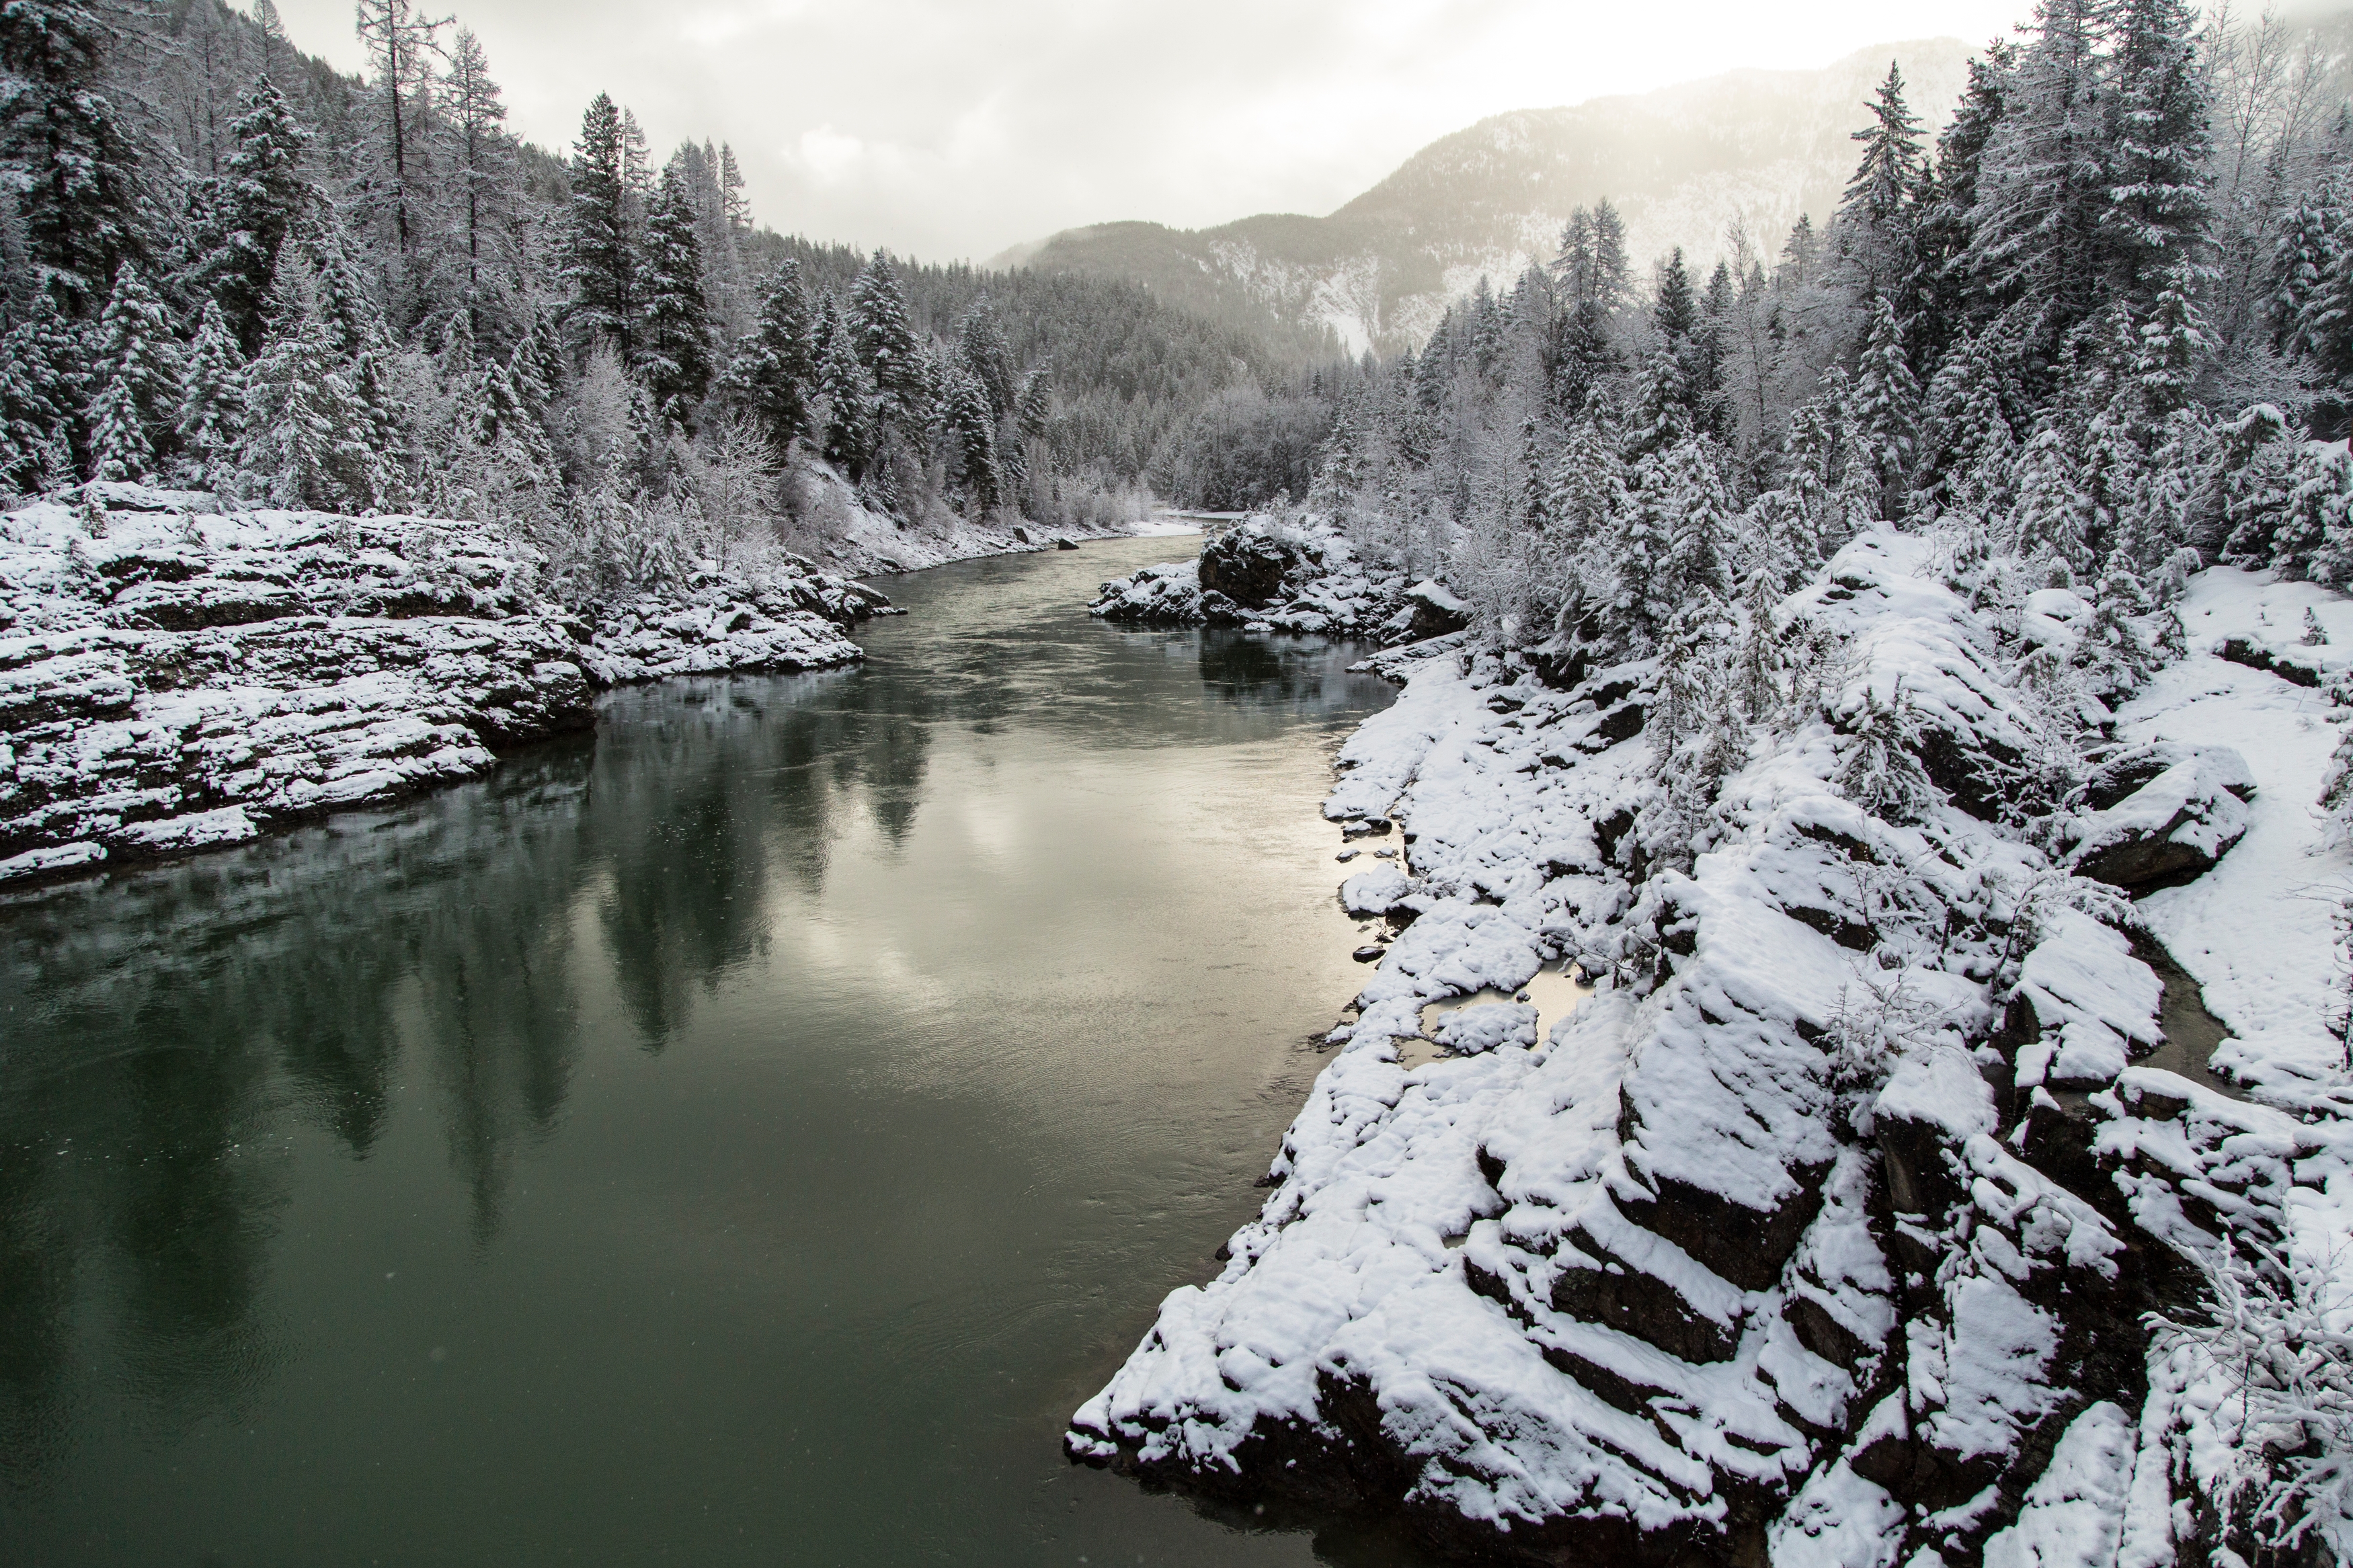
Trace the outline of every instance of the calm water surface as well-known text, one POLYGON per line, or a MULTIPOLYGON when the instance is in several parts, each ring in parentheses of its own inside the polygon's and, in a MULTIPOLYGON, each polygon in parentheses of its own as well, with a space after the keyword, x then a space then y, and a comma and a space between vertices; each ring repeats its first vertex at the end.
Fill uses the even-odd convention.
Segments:
POLYGON ((1320 802, 1335 745, 1389 690, 1344 670, 1350 650, 1309 640, 1112 631, 1079 609, 1095 582, 1191 547, 1162 539, 945 568, 891 585, 913 615, 868 627, 869 665, 836 675, 662 686, 617 695, 597 736, 517 758, 489 782, 228 855, 0 903, 0 1563, 28 1564, 1043 1563, 1403 1562, 1350 1527, 1219 1515, 1062 1462, 1060 1425, 1135 1342, 1166 1289, 1205 1277, 1323 1058, 1310 1044, 1359 984, 1320 802))

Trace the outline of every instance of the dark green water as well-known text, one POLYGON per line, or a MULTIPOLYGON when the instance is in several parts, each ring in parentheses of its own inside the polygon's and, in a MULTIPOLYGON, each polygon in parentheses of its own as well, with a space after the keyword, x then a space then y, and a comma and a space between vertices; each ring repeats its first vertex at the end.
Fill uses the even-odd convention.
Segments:
POLYGON ((1061 1460, 1060 1424, 1130 1349, 1169 1288, 1205 1277, 1323 1057, 1308 1045, 1359 984, 1320 803, 1333 747, 1388 690, 1314 641, 1113 632, 1079 609, 1094 583, 1190 547, 1143 540, 944 569, 890 584, 913 615, 870 626, 868 667, 830 676, 670 685, 618 695, 597 737, 516 758, 489 782, 230 854, 0 903, 0 1564, 261 1564, 1396 1563, 1378 1538, 1211 1514, 1061 1460))

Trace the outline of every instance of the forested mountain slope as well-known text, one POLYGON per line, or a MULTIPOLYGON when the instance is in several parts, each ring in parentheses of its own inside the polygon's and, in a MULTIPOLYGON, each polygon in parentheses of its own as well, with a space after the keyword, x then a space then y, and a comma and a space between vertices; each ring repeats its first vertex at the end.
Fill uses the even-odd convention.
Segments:
POLYGON ((1948 38, 1875 45, 1820 71, 1739 71, 1651 93, 1499 115, 1431 143, 1368 191, 1328 216, 1261 215, 1207 230, 1180 231, 1148 223, 1112 223, 1066 232, 1011 254, 1033 268, 1137 279, 1168 300, 1226 321, 1329 326, 1351 350, 1417 347, 1446 308, 1485 273, 1499 283, 1553 253, 1570 215, 1607 198, 1624 217, 1629 251, 1645 260, 1680 245, 1693 259, 1710 262, 1725 251, 1726 226, 1739 220, 1760 247, 1787 230, 1801 212, 1826 219, 1852 163, 1850 133, 1865 124, 1870 87, 1896 60, 1914 87, 1913 100, 1938 125, 1961 91, 1969 47, 1948 38))
POLYGON ((370 70, 351 79, 299 52, 266 0, 249 16, 216 0, 28 0, 0 16, 0 181, 13 199, 0 203, 0 487, 24 493, 93 479, 165 481, 341 512, 397 508, 572 527, 582 512, 722 511, 812 544, 847 527, 838 479, 855 488, 855 504, 942 538, 1002 512, 1066 526, 1095 526, 1135 514, 1147 468, 1211 399, 1243 386, 1280 395, 1330 357, 1321 330, 1245 331, 1197 318, 1121 279, 1010 275, 860 255, 755 227, 730 149, 689 142, 658 161, 627 108, 585 87, 581 138, 560 157, 513 139, 489 61, 472 34, 395 0, 358 8, 370 70))

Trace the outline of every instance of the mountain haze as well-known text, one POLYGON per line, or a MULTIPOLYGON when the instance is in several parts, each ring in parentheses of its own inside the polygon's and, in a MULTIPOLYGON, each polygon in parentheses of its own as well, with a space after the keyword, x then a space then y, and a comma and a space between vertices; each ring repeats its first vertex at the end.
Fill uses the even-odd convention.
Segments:
POLYGON ((1627 218, 1630 255, 1642 265, 1676 245, 1705 265, 1728 252, 1727 226, 1742 223, 1760 252, 1773 254, 1801 211, 1820 221, 1832 209, 1855 163, 1851 133, 1870 121, 1865 100, 1894 58, 1903 68, 1912 105, 1930 131, 1942 124, 1964 85, 1971 47, 1954 38, 1873 45, 1818 71, 1743 70, 1642 94, 1496 115, 1430 144, 1377 185, 1327 216, 1261 214, 1213 228, 1184 231, 1148 222, 1117 222, 1071 230, 1003 254, 994 264, 1132 278, 1172 302, 1227 321, 1329 325, 1349 351, 1392 351, 1420 342, 1453 299, 1485 274, 1503 283, 1534 258, 1550 258, 1571 210, 1609 196, 1627 218))

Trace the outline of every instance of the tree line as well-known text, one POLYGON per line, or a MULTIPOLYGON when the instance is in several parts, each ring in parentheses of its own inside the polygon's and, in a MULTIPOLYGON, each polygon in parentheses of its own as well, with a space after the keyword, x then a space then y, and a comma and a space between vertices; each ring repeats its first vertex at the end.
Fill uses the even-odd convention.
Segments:
POLYGON ((782 237, 754 225, 733 149, 688 142, 657 166, 636 117, 605 93, 592 99, 567 158, 516 139, 479 38, 401 0, 363 0, 357 15, 369 69, 349 78, 295 50, 269 0, 244 15, 216 0, 16 0, 0 18, 0 489, 30 492, 92 479, 196 485, 257 501, 353 512, 401 510, 528 521, 603 557, 773 512, 819 536, 849 498, 912 524, 1016 512, 1059 522, 1136 506, 1153 458, 1223 386, 1287 374, 1298 353, 1184 316, 1128 284, 918 265, 782 237))

